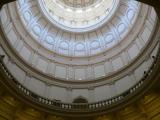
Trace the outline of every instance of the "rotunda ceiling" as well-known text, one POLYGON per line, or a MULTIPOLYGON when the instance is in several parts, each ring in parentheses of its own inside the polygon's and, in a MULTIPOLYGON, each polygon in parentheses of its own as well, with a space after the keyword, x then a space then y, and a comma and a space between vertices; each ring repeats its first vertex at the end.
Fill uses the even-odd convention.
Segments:
POLYGON ((71 102, 80 95, 84 97, 91 102, 95 102, 105 100, 121 94, 132 87, 131 91, 136 89, 132 88, 136 84, 139 86, 143 84, 143 79, 141 83, 144 74, 154 65, 153 56, 156 56, 158 50, 159 44, 157 44, 159 35, 153 36, 153 33, 158 33, 159 24, 155 21, 157 17, 154 8, 141 4, 132 0, 63 0, 18 0, 18 2, 4 6, 1 12, 1 23, 5 37, 0 42, 0 54, 5 55, 4 62, 6 66, 17 80, 27 88, 38 95, 51 99, 55 98, 64 102, 71 102), (88 20, 87 24, 83 24, 82 20, 88 20), (69 97, 65 98, 66 92, 69 97), (93 19, 99 15, 98 19, 93 19), (70 21, 74 20, 74 24, 70 21))
MULTIPOLYGON (((36 1, 32 0, 29 1, 19 0, 14 7, 15 11, 12 10, 10 16, 15 31, 17 39, 21 38, 20 39, 21 42, 16 43, 21 45, 16 47, 22 50, 17 50, 27 63, 37 70, 44 73, 45 75, 53 77, 58 79, 65 80, 89 81, 94 80, 101 79, 114 73, 125 67, 131 63, 141 52, 142 48, 146 45, 146 41, 149 40, 153 28, 154 22, 152 25, 148 33, 148 36, 145 41, 141 39, 141 35, 146 28, 145 23, 147 21, 146 16, 150 12, 148 7, 137 2, 133 2, 132 0, 104 0, 92 1, 89 6, 87 1, 76 2, 73 4, 88 4, 82 7, 71 6, 68 2, 73 3, 73 1, 53 0, 40 0, 36 1), (87 28, 89 27, 81 25, 75 27, 71 24, 67 24, 66 21, 61 19, 63 16, 66 20, 70 20, 69 14, 74 20, 87 19, 93 24, 88 24, 92 30, 87 28), (99 19, 97 23, 89 20, 90 18, 99 14, 101 16, 99 13, 104 13, 104 19, 104 23, 99 19), (89 14, 85 15, 87 9, 94 14, 89 14), (97 9, 103 12, 96 13, 97 9), (61 16, 62 17, 55 17, 54 15, 61 16), (67 27, 72 29, 66 29, 67 27), (85 27, 82 30, 81 27, 85 27), (110 10, 107 12, 103 11, 110 10), (55 14, 50 14, 53 12, 55 14), (87 17, 91 15, 91 17, 87 17)), ((5 20, 1 21, 6 25, 5 20)))

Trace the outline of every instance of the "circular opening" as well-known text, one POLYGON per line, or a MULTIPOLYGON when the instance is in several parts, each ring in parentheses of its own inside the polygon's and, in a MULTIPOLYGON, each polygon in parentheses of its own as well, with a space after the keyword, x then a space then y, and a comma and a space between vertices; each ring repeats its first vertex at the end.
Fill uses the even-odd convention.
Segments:
MULTIPOLYGON (((71 1, 73 2, 66 2, 69 0, 63 0, 59 1, 55 0, 40 0, 39 2, 43 12, 52 23, 59 28, 60 28, 67 31, 74 32, 85 32, 93 30, 101 26, 108 21, 115 12, 118 7, 119 0, 98 0, 95 2, 94 0, 90 0, 90 2, 89 3, 84 0, 78 3, 78 2, 71 1)), ((80 0, 76 0, 74 1, 78 1, 80 0)))

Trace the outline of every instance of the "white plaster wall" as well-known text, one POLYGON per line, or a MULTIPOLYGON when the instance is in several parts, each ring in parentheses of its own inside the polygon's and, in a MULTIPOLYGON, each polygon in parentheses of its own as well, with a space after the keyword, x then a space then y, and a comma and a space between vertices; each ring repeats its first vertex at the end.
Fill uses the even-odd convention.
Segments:
MULTIPOLYGON (((21 50, 19 51, 20 55, 25 59, 23 60, 29 61, 31 55, 31 51, 28 49, 30 48, 28 48, 24 46, 23 46, 21 50)), ((17 46, 17 48, 18 48, 18 47, 17 46)))
POLYGON ((110 85, 109 87, 109 85, 105 85, 105 86, 96 87, 94 90, 95 101, 98 101, 107 99, 111 97, 110 85))
POLYGON ((75 69, 75 79, 78 80, 85 80, 86 78, 86 73, 85 69, 79 68, 81 69, 75 69))
POLYGON ((132 79, 128 76, 127 76, 123 78, 117 81, 116 81, 115 85, 117 93, 118 94, 120 94, 127 90, 131 87, 133 86, 133 82, 131 81, 132 79))
POLYGON ((37 62, 36 67, 37 68, 43 72, 46 72, 48 64, 48 62, 46 60, 39 57, 37 62))
POLYGON ((114 71, 118 70, 119 69, 124 65, 122 61, 121 57, 116 57, 118 58, 113 59, 112 63, 114 71))
POLYGON ((133 59, 138 55, 139 51, 139 50, 136 44, 134 44, 128 49, 128 53, 131 59, 133 59))
POLYGON ((42 82, 39 80, 35 78, 31 78, 28 82, 28 85, 26 86, 28 89, 41 96, 44 96, 45 88, 46 87, 44 82, 42 82))
POLYGON ((57 100, 60 100, 64 102, 66 102, 67 92, 65 88, 63 88, 52 85, 53 86, 49 86, 48 97, 50 99, 55 100, 53 99, 57 100))
POLYGON ((95 78, 102 77, 100 76, 105 76, 105 71, 103 63, 102 65, 98 65, 94 67, 94 72, 95 78))

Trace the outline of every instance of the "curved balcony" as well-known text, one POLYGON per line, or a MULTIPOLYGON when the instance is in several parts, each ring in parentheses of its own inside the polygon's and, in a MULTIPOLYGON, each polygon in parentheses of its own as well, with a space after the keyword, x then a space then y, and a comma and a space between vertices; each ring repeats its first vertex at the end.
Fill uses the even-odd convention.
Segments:
POLYGON ((42 109, 44 109, 42 110, 48 109, 46 110, 54 113, 61 114, 68 116, 72 115, 75 116, 80 115, 85 116, 89 116, 89 115, 94 113, 95 115, 100 114, 106 112, 106 110, 108 110, 107 112, 116 108, 117 110, 121 104, 122 103, 129 104, 129 103, 145 93, 156 81, 159 76, 158 74, 160 69, 160 46, 156 56, 152 56, 153 62, 151 66, 148 70, 149 71, 145 71, 142 79, 135 85, 123 93, 112 98, 106 100, 93 103, 82 103, 84 104, 78 103, 79 104, 73 103, 64 103, 59 101, 53 100, 48 99, 38 95, 34 93, 26 88, 20 83, 12 75, 7 68, 4 63, 3 60, 5 56, 3 55, 1 55, 0 60, 0 72, 3 76, 0 77, 2 78, 0 82, 8 88, 13 94, 18 95, 19 98, 24 100, 26 102, 30 101, 28 102, 34 103, 42 109), (132 100, 128 103, 126 102, 128 99, 132 100))

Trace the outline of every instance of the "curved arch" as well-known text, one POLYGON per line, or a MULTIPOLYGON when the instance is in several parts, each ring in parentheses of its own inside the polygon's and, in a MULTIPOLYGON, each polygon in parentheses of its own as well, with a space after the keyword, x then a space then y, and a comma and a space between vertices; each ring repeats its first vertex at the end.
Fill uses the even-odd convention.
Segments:
POLYGON ((88 101, 85 97, 81 96, 78 97, 73 100, 73 103, 88 103, 88 101))

